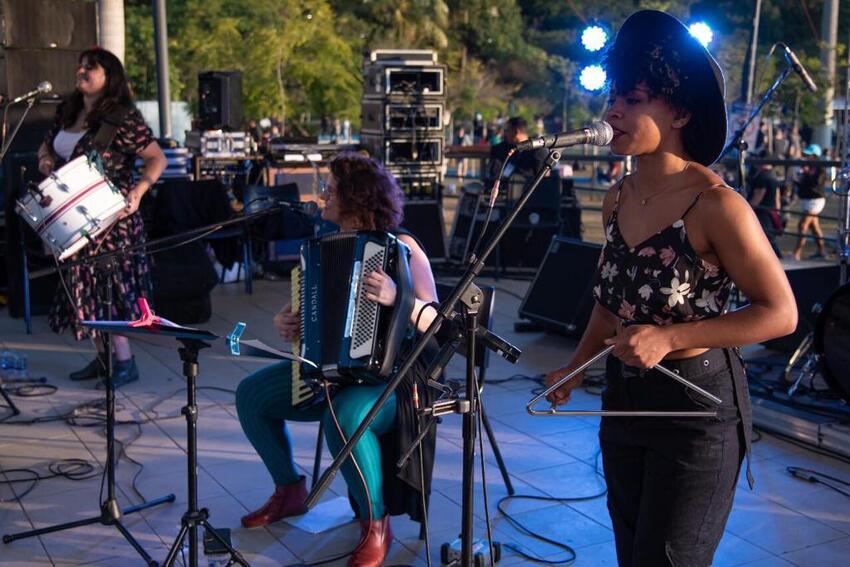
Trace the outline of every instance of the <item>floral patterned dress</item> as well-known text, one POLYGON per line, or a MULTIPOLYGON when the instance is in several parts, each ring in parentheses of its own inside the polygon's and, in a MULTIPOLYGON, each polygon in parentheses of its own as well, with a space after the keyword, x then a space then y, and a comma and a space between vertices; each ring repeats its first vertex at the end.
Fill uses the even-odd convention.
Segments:
POLYGON ((626 324, 653 324, 662 326, 714 317, 723 311, 732 287, 732 281, 724 269, 700 258, 689 242, 684 221, 685 217, 702 196, 701 192, 679 219, 634 247, 630 247, 623 238, 617 221, 621 182, 617 192, 614 208, 606 225, 606 242, 600 257, 593 289, 594 298, 604 307, 616 315, 626 324))
MULTIPOLYGON (((141 296, 152 302, 153 288, 147 257, 142 252, 116 257, 113 265, 101 271, 90 265, 80 265, 61 271, 62 279, 57 289, 49 315, 49 325, 57 334, 70 327, 76 339, 80 340, 93 333, 81 325, 82 321, 108 318, 103 299, 105 287, 99 279, 107 279, 113 286, 113 306, 110 319, 127 320, 140 316, 136 301, 141 296)), ((125 196, 133 186, 133 167, 137 153, 155 140, 138 109, 133 108, 127 114, 112 143, 101 155, 103 167, 106 175, 125 196)), ((145 242, 145 235, 142 217, 138 212, 117 222, 109 229, 67 261, 73 261, 145 242)), ((99 126, 94 124, 77 143, 69 159, 94 151, 94 140, 99 126)), ((53 125, 44 138, 59 168, 62 160, 54 151, 53 142, 61 127, 61 105, 53 125)))

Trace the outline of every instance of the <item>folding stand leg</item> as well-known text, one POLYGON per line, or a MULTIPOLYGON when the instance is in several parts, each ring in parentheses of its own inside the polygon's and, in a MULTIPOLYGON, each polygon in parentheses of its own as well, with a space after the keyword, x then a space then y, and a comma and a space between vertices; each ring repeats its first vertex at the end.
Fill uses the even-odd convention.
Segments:
POLYGON ((479 398, 479 409, 486 434, 495 458, 507 491, 508 495, 514 495, 515 492, 493 431, 490 422, 484 409, 483 399, 479 398))
POLYGON ((9 396, 5 389, 5 387, 2 383, 2 380, 0 380, 0 393, 8 406, 12 413, 8 417, 12 417, 20 415, 20 411, 9 396))

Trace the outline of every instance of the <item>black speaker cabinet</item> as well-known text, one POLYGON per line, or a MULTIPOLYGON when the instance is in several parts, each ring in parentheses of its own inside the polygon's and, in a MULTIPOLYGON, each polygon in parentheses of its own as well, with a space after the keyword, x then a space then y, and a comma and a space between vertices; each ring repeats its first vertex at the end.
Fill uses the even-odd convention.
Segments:
POLYGON ((593 278, 602 246, 568 238, 556 236, 552 240, 538 271, 523 300, 519 310, 519 316, 537 323, 547 330, 578 337, 582 334, 589 320, 594 302, 591 291, 593 278))
POLYGON ((242 75, 240 71, 211 71, 198 74, 199 111, 200 127, 205 130, 211 130, 220 129, 232 131, 237 131, 243 129, 242 92, 242 75))
POLYGON ((789 264, 784 267, 796 300, 798 312, 798 325, 793 334, 764 342, 764 346, 771 349, 786 352, 792 352, 796 349, 807 334, 812 331, 816 317, 812 313, 812 308, 816 303, 824 304, 839 284, 839 266, 831 265, 812 267, 802 265, 789 264))
POLYGON ((404 218, 401 226, 408 230, 421 241, 430 260, 444 260, 446 256, 446 244, 442 206, 440 201, 434 200, 408 201, 404 207, 404 218))

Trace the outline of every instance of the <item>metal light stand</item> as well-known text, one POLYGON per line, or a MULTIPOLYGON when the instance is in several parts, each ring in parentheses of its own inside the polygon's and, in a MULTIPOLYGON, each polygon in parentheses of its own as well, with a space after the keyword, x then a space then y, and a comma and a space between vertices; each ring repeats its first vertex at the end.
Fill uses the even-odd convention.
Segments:
MULTIPOLYGON (((329 467, 315 484, 306 500, 307 507, 312 507, 317 503, 356 444, 374 420, 378 413, 405 377, 441 324, 452 317, 457 302, 484 268, 485 262, 509 229, 541 181, 557 164, 561 156, 560 150, 550 150, 544 166, 537 174, 533 181, 492 237, 479 258, 473 257, 456 286, 446 301, 440 305, 434 320, 417 342, 408 356, 390 379, 385 390, 374 404, 358 428, 350 437, 329 467)), ((469 413, 464 413, 464 483, 462 547, 461 563, 462 567, 473 567, 472 529, 473 525, 473 495, 471 484, 473 480, 474 439, 468 437, 474 434, 474 413, 477 409, 474 376, 467 383, 469 413)), ((474 334, 468 344, 468 371, 474 371, 474 334)), ((468 330, 475 331, 478 322, 471 316, 472 321, 468 321, 468 330)))
POLYGON ((183 540, 188 536, 189 558, 188 556, 188 567, 198 567, 198 526, 203 526, 230 554, 229 566, 234 563, 248 567, 248 563, 208 522, 209 512, 206 508, 198 509, 197 470, 197 430, 198 408, 196 402, 196 380, 198 373, 198 354, 201 349, 208 348, 209 344, 200 340, 183 338, 178 339, 184 346, 178 349, 183 366, 183 373, 186 379, 187 389, 187 405, 180 411, 185 415, 187 424, 187 466, 188 488, 188 509, 181 519, 181 527, 163 563, 164 567, 173 565, 182 547, 183 540))
MULTIPOLYGON (((107 370, 105 383, 106 397, 106 439, 107 443, 106 476, 107 498, 101 505, 101 512, 99 516, 19 533, 3 536, 3 542, 7 544, 12 541, 98 523, 115 526, 119 531, 149 566, 155 567, 159 564, 146 552, 121 522, 121 516, 149 508, 160 504, 174 502, 176 497, 173 493, 123 509, 119 508, 115 495, 115 395, 110 335, 104 331, 103 339, 107 370)), ((101 276, 105 272, 106 291, 104 303, 108 319, 110 318, 113 300, 112 281, 109 275, 110 267, 100 266, 101 276)), ((107 259, 111 267, 113 257, 107 259)))

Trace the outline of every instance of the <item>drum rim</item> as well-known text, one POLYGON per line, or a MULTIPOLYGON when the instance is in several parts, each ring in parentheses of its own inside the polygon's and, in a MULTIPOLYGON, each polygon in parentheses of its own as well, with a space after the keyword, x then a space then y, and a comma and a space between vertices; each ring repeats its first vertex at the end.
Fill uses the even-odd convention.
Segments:
POLYGON ((837 299, 845 294, 850 294, 850 281, 833 290, 825 303, 823 308, 818 315, 814 328, 813 335, 813 348, 820 360, 819 367, 828 385, 832 389, 844 399, 850 401, 850 384, 846 385, 842 383, 838 377, 834 375, 826 362, 826 354, 824 346, 824 328, 826 324, 826 319, 833 305, 837 299))

